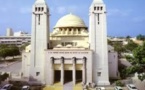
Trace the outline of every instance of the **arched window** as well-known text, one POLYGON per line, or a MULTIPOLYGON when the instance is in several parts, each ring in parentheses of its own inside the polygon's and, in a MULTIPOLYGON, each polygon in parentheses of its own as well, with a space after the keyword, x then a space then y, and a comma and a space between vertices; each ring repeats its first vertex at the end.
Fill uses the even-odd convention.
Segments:
POLYGON ((101 10, 103 10, 103 7, 100 7, 101 10))
POLYGON ((94 10, 96 10, 96 7, 94 7, 94 10))
POLYGON ((35 7, 35 11, 37 11, 37 7, 35 7))
POLYGON ((45 9, 42 7, 41 10, 42 11, 45 9))
POLYGON ((81 34, 81 29, 79 27, 78 32, 78 34, 81 34))
POLYGON ((101 9, 99 8, 101 7, 97 7, 97 10, 101 9))
POLYGON ((40 7, 39 6, 38 11, 40 11, 40 7))

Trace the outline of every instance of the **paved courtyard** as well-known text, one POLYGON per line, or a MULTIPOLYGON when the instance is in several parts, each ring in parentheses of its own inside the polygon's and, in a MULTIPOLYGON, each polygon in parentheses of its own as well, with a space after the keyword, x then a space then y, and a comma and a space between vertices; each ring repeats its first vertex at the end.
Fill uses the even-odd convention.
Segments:
POLYGON ((0 64, 0 72, 6 72, 19 73, 21 71, 22 63, 21 61, 16 61, 14 62, 6 63, 0 64))

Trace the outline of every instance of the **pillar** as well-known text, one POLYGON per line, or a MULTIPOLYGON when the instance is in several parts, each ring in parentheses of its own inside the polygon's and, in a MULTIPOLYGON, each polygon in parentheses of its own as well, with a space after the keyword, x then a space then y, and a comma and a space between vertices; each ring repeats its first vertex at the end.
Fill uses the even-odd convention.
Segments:
POLYGON ((75 86, 76 82, 76 57, 73 57, 72 61, 73 59, 73 83, 75 86))
POLYGON ((83 74, 82 73, 83 77, 82 75, 83 79, 83 81, 82 79, 83 83, 86 83, 86 59, 88 58, 84 57, 83 58, 83 72, 82 70, 83 74))
POLYGON ((71 28, 71 35, 73 35, 74 29, 75 28, 71 28))
POLYGON ((76 34, 78 35, 78 27, 76 30, 76 34))
POLYGON ((51 67, 51 85, 55 84, 54 83, 54 57, 51 57, 50 59, 51 61, 51 65, 50 63, 51 67))
POLYGON ((69 28, 66 28, 66 35, 70 34, 69 33, 69 28))
POLYGON ((64 83, 64 57, 61 57, 61 81, 60 79, 62 86, 64 83))

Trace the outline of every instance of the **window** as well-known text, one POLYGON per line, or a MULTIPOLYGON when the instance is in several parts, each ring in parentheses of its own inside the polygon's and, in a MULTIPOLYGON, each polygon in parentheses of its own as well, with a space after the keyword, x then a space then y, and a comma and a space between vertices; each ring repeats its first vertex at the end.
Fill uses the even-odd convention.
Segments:
POLYGON ((37 7, 35 7, 35 11, 37 11, 37 7))
POLYGON ((38 11, 40 11, 40 7, 39 6, 38 11))
POLYGON ((103 7, 99 8, 102 10, 103 10, 103 7))
POLYGON ((79 28, 78 30, 78 34, 81 34, 81 30, 79 28))
POLYGON ((36 72, 36 76, 39 76, 40 74, 40 72, 36 72))
POLYGON ((64 42, 62 42, 61 45, 64 46, 65 46, 64 42))
POLYGON ((101 76, 101 72, 97 72, 97 75, 100 76, 101 76))
POLYGON ((100 14, 96 15, 98 16, 98 24, 100 24, 100 14))
POLYGON ((41 10, 42 11, 45 9, 42 7, 41 10))
POLYGON ((97 10, 99 10, 99 7, 97 7, 97 10))
POLYGON ((96 10, 96 7, 94 7, 94 10, 96 10))

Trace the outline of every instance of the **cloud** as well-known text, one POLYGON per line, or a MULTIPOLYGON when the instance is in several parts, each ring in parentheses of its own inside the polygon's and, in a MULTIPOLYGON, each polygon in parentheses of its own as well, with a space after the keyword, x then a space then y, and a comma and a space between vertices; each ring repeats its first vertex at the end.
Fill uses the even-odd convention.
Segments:
POLYGON ((140 16, 136 17, 133 18, 133 22, 144 22, 145 20, 145 14, 144 16, 140 16))
POLYGON ((21 14, 25 14, 30 13, 32 12, 32 8, 30 7, 21 7, 23 8, 19 8, 21 9, 19 10, 21 14))
POLYGON ((131 10, 127 10, 123 11, 118 9, 109 9, 108 12, 108 16, 119 16, 123 17, 128 16, 131 14, 129 13, 133 11, 131 10))
POLYGON ((77 6, 74 5, 70 6, 66 7, 68 6, 60 6, 56 8, 52 9, 54 8, 50 9, 53 10, 57 13, 60 14, 72 13, 70 12, 74 13, 73 12, 75 13, 77 10, 77 6))
POLYGON ((0 7, 0 11, 3 12, 7 12, 9 10, 6 8, 2 7, 1 9, 0 7))
POLYGON ((67 12, 67 8, 62 6, 59 7, 58 6, 56 10, 58 14, 63 14, 67 12))

